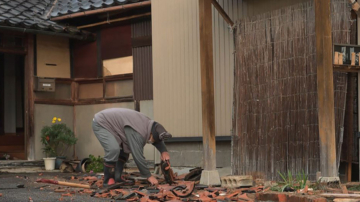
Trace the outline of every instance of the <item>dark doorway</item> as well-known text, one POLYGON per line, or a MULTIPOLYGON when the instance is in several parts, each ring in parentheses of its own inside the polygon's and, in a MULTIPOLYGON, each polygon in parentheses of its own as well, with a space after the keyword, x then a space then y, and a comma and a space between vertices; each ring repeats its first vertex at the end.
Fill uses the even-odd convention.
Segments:
POLYGON ((0 53, 0 118, 0 159, 26 159, 25 155, 24 132, 25 121, 24 120, 24 97, 25 93, 24 78, 24 56, 22 55, 9 54, 5 53, 0 53))

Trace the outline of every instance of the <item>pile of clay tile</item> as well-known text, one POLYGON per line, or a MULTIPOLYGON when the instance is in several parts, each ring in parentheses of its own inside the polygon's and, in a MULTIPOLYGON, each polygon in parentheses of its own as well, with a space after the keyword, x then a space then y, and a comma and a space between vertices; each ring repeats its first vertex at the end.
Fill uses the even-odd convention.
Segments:
MULTIPOLYGON (((159 185, 155 186, 148 184, 147 180, 139 177, 140 173, 133 173, 123 176, 124 182, 110 186, 105 188, 102 186, 103 180, 102 176, 90 176, 82 177, 78 179, 74 178, 68 179, 71 181, 76 180, 84 184, 89 184, 94 189, 81 189, 76 192, 83 194, 88 194, 92 197, 101 198, 106 198, 118 201, 138 201, 142 202, 165 201, 197 201, 201 202, 232 201, 255 201, 255 193, 264 191, 262 186, 248 188, 234 189, 230 189, 219 187, 210 187, 199 184, 198 180, 201 173, 197 170, 185 175, 178 176, 174 175, 174 180, 171 184, 167 183, 164 176, 158 176, 159 185), (190 179, 194 181, 186 181, 190 179)), ((61 196, 67 197, 66 193, 61 196)), ((75 194, 73 192, 69 194, 75 194)))

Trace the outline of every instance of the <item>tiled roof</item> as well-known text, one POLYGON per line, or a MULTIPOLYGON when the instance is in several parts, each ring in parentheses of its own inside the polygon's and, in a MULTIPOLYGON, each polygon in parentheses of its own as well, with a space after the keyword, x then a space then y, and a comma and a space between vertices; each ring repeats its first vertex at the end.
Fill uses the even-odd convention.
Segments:
POLYGON ((51 13, 51 17, 55 17, 69 14, 74 13, 82 12, 83 11, 93 10, 114 6, 128 4, 134 3, 142 1, 146 1, 144 0, 58 0, 55 7, 54 8, 51 13))
POLYGON ((82 36, 83 35, 87 35, 88 33, 81 31, 75 27, 65 26, 59 24, 55 22, 49 20, 50 16, 49 10, 51 10, 53 0, 0 0, 0 26, 4 28, 9 27, 13 28, 14 27, 24 28, 24 32, 26 29, 33 30, 37 30, 53 32, 82 36))

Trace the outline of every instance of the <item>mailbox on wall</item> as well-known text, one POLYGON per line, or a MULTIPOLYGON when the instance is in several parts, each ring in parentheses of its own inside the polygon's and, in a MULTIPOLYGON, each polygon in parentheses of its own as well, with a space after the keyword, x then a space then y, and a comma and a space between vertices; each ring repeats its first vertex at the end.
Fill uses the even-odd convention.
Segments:
POLYGON ((55 92, 55 79, 53 78, 46 78, 36 77, 35 80, 35 91, 51 92, 55 92))

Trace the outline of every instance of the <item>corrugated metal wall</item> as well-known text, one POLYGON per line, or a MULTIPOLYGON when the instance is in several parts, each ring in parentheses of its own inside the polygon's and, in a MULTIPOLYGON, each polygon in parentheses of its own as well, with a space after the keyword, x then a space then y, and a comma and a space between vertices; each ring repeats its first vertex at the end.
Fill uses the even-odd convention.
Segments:
POLYGON ((143 21, 132 23, 131 28, 131 38, 135 38, 139 37, 150 36, 152 35, 151 22, 151 20, 145 20, 143 21))
MULTIPOLYGON (((238 175, 249 174, 259 174, 261 178, 274 179, 279 178, 278 172, 285 172, 289 170, 293 173, 304 171, 309 175, 310 179, 315 179, 315 174, 320 168, 319 136, 317 90, 315 14, 313 2, 308 2, 265 13, 244 19, 237 26, 236 40, 237 60, 235 71, 235 120, 233 142, 233 172, 238 175)), ((346 44, 350 43, 350 12, 347 8, 347 0, 332 0, 332 15, 333 42, 346 44)), ((334 97, 336 140, 344 123, 347 77, 345 73, 334 73, 334 97)))
MULTIPOLYGON (((165 1, 157 0, 152 0, 153 52, 154 96, 154 112, 155 120, 160 122, 177 137, 202 136, 200 73, 198 6, 198 1, 188 0, 169 0, 165 1)), ((217 11, 213 10, 214 65, 215 83, 215 105, 216 127, 216 135, 225 136, 229 136, 231 131, 233 75, 234 58, 233 53, 233 35, 227 25, 217 11)), ((242 1, 234 0, 220 0, 219 2, 224 8, 232 19, 237 19, 242 17, 242 1)))
MULTIPOLYGON (((153 100, 153 88, 152 55, 152 46, 144 46, 142 47, 136 47, 132 48, 133 60, 134 84, 134 97, 138 104, 140 100, 153 100)), ((151 20, 146 20, 148 21, 143 21, 132 24, 131 29, 131 38, 135 38, 147 36, 151 36, 151 20)))

